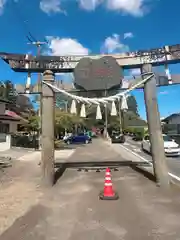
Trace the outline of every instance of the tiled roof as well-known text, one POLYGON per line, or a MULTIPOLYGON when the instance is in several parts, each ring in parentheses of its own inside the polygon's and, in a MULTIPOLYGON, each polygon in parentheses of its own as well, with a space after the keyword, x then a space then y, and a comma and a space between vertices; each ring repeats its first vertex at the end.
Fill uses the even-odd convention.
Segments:
POLYGON ((175 117, 180 116, 180 113, 176 113, 172 114, 162 120, 164 122, 168 121, 175 117))

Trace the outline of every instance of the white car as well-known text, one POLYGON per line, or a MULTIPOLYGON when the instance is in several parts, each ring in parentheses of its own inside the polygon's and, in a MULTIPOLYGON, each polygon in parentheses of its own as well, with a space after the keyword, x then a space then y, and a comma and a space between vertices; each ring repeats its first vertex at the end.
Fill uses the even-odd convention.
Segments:
POLYGON ((65 140, 69 138, 71 135, 72 137, 72 133, 68 133, 64 135, 63 140, 65 140))
MULTIPOLYGON (((172 138, 167 135, 163 134, 164 146, 164 148, 166 156, 180 156, 180 147, 172 138)), ((146 135, 143 140, 142 143, 141 148, 142 146, 142 150, 146 151, 150 153, 151 153, 151 147, 149 135, 146 135)))

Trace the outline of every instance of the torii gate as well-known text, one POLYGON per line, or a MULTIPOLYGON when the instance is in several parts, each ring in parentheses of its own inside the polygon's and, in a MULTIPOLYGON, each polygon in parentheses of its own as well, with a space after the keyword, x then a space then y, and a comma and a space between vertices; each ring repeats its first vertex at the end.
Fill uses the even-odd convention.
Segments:
MULTIPOLYGON (((149 131, 152 148, 152 152, 154 171, 158 184, 163 187, 169 187, 169 181, 167 168, 164 151, 164 146, 162 137, 161 126, 156 93, 156 80, 154 74, 152 74, 152 66, 165 65, 165 70, 170 84, 172 84, 171 76, 167 66, 167 64, 174 64, 180 62, 180 45, 176 45, 172 46, 166 46, 162 48, 147 50, 115 55, 110 55, 115 59, 122 69, 140 68, 143 75, 144 83, 144 91, 146 108, 149 131)), ((42 162, 43 176, 46 184, 51 185, 54 183, 54 92, 52 88, 54 80, 54 73, 61 72, 67 73, 68 72, 73 72, 79 61, 84 58, 89 58, 96 59, 107 55, 85 56, 58 56, 60 57, 44 56, 37 57, 29 55, 1 53, 0 55, 3 60, 9 64, 14 71, 21 72, 43 72, 42 104, 42 162)), ((93 102, 93 99, 85 99, 85 101, 93 102)), ((110 100, 106 98, 105 100, 110 100)))

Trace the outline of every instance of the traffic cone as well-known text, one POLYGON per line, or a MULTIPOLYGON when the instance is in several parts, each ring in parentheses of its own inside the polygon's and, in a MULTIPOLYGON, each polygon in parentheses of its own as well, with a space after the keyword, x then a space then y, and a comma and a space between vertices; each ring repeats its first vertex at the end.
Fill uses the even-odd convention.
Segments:
POLYGON ((102 200, 115 200, 119 199, 119 196, 118 195, 113 189, 111 177, 111 171, 108 167, 106 170, 105 176, 104 191, 100 193, 99 197, 101 201, 102 200))

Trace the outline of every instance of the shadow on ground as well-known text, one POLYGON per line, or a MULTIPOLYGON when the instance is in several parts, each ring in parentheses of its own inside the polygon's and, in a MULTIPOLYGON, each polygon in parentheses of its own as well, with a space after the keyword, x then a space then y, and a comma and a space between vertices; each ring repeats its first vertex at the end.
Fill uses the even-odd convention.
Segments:
POLYGON ((0 171, 2 171, 7 168, 12 167, 12 164, 0 163, 0 171))
POLYGON ((26 214, 21 217, 20 217, 14 222, 12 226, 7 229, 0 237, 1 237, 1 240, 9 240, 14 239, 14 236, 18 236, 18 239, 23 239, 27 237, 27 233, 29 233, 29 235, 28 240, 31 235, 31 231, 33 231, 35 227, 41 219, 46 217, 47 213, 49 213, 48 208, 45 207, 39 204, 34 206, 26 213, 26 214), (24 222, 28 223, 29 224, 24 224, 24 222))
POLYGON ((54 149, 57 150, 70 150, 77 149, 79 147, 84 147, 88 145, 86 144, 72 144, 68 145, 66 144, 57 148, 54 149))
POLYGON ((59 180, 67 168, 68 169, 77 169, 77 171, 83 171, 83 170, 87 172, 90 170, 92 170, 99 171, 104 170, 108 167, 112 170, 116 171, 121 167, 130 167, 134 170, 139 172, 143 174, 143 175, 151 180, 155 181, 155 180, 151 174, 139 169, 138 166, 148 166, 148 163, 144 162, 136 162, 124 160, 125 161, 121 160, 122 161, 91 161, 85 162, 79 161, 67 162, 55 163, 55 168, 57 169, 55 173, 54 185, 59 180))
MULTIPOLYGON (((156 179, 154 175, 153 175, 149 172, 143 169, 138 167, 139 166, 133 165, 135 166, 131 165, 131 168, 135 171, 141 174, 145 177, 154 182, 156 182, 156 179)), ((151 167, 150 165, 149 167, 151 167)))
POLYGON ((12 163, 11 159, 12 161, 11 157, 5 157, 1 156, 0 159, 0 171, 4 171, 4 169, 11 167, 12 167, 12 163))

